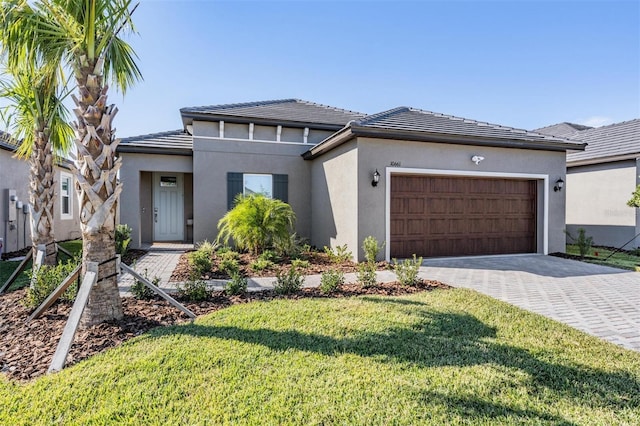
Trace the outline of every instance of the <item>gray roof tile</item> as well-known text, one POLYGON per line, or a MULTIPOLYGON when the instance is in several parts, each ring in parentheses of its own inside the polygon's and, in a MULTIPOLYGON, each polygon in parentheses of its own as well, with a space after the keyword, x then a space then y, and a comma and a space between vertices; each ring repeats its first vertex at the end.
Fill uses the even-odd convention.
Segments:
POLYGON ((2 131, 0 131, 0 148, 2 148, 11 151, 16 151, 18 147, 18 141, 12 138, 10 134, 2 131))
POLYGON ((121 152, 132 152, 149 150, 153 151, 158 150, 191 151, 193 145, 192 140, 192 136, 184 130, 174 130, 165 132, 130 137, 122 139, 120 144, 117 150, 121 152))
POLYGON ((582 143, 571 139, 543 134, 531 131, 464 118, 407 107, 399 107, 394 109, 365 117, 352 123, 352 127, 387 130, 470 137, 497 140, 557 143, 575 145, 577 149, 581 149, 582 143))
POLYGON ((587 126, 568 122, 560 123, 533 130, 535 132, 553 136, 565 137, 566 138, 571 138, 579 132, 583 130, 591 129, 592 127, 587 126))
POLYGON ((365 114, 297 99, 274 100, 242 103, 182 108, 180 111, 182 115, 198 114, 246 119, 256 119, 315 124, 325 124, 343 127, 350 121, 362 118, 365 114))
POLYGON ((567 156, 567 162, 572 162, 592 160, 629 155, 640 154, 640 119, 631 120, 591 129, 583 130, 573 137, 588 144, 586 150, 582 152, 570 152, 567 156))

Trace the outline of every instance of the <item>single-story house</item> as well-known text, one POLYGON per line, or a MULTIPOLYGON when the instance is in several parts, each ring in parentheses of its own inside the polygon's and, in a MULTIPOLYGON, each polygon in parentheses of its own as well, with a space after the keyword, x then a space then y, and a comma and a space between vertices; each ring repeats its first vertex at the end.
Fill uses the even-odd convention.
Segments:
MULTIPOLYGON (((30 167, 28 161, 16 158, 17 142, 4 132, 0 132, 0 186, 1 196, 0 221, 3 225, 0 235, 3 241, 3 252, 12 252, 31 246, 31 241, 29 195, 29 179, 30 167)), ((57 241, 62 241, 81 237, 78 205, 74 189, 74 178, 68 166, 67 160, 63 160, 54 166, 57 197, 54 206, 54 235, 57 241)))
POLYGON ((627 206, 627 202, 640 181, 640 118, 628 121, 595 128, 568 123, 562 123, 535 130, 536 132, 578 140, 588 144, 585 151, 568 151, 567 156, 567 181, 566 186, 567 208, 566 222, 568 233, 575 237, 579 228, 584 228, 588 236, 593 236, 595 244, 607 246, 632 248, 640 246, 640 213, 638 209, 627 206))
POLYGON ((124 159, 120 175, 124 188, 121 198, 121 222, 133 227, 133 246, 152 241, 196 241, 216 239, 218 220, 230 209, 237 193, 261 192, 288 202, 297 215, 296 233, 318 247, 347 245, 357 261, 363 259, 362 242, 370 234, 386 245, 381 257, 440 256, 477 255, 516 253, 546 253, 564 250, 565 192, 552 190, 565 176, 566 150, 584 150, 583 142, 401 106, 372 116, 296 99, 281 100, 182 108, 182 130, 125 138, 118 147, 118 155, 124 159))

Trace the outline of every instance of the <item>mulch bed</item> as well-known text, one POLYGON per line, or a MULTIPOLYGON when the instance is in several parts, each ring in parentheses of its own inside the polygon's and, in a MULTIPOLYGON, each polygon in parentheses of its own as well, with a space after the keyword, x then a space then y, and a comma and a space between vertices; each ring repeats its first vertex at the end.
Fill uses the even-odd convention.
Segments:
MULTIPOLYGON (((320 274, 329 270, 336 270, 345 273, 354 273, 358 271, 358 264, 350 261, 346 261, 341 263, 335 263, 331 261, 326 253, 320 252, 314 252, 309 255, 308 259, 310 266, 299 271, 306 275, 320 274)), ((239 260, 240 274, 246 277, 275 277, 278 273, 285 274, 291 269, 290 259, 284 259, 280 262, 275 264, 271 268, 260 271, 253 271, 250 266, 258 257, 247 253, 242 253, 239 260)), ((191 267, 188 261, 189 252, 182 254, 177 265, 172 274, 170 281, 175 282, 182 282, 187 281, 190 277, 191 267)), ((225 273, 218 270, 219 260, 217 256, 214 256, 212 270, 201 278, 206 280, 209 279, 229 279, 230 277, 225 273)), ((391 269, 391 265, 387 262, 377 262, 377 270, 391 269)))
MULTIPOLYGON (((71 303, 57 302, 41 317, 28 323, 24 322, 32 312, 21 303, 26 291, 21 289, 0 296, 0 371, 13 379, 27 381, 46 373, 56 348, 71 309, 71 303)), ((118 345, 153 328, 187 322, 188 317, 161 299, 148 301, 125 297, 123 301, 125 316, 121 321, 100 324, 77 332, 74 343, 67 359, 67 365, 73 364, 118 345)), ((316 288, 304 289, 299 293, 288 296, 279 296, 270 291, 252 292, 242 296, 227 296, 220 292, 214 292, 209 300, 201 302, 182 302, 194 313, 199 316, 236 304, 279 298, 298 299, 308 297, 346 297, 366 295, 398 296, 436 289, 449 289, 448 285, 435 281, 426 281, 418 285, 407 287, 395 282, 364 288, 357 284, 344 284, 334 294, 324 295, 316 288)))

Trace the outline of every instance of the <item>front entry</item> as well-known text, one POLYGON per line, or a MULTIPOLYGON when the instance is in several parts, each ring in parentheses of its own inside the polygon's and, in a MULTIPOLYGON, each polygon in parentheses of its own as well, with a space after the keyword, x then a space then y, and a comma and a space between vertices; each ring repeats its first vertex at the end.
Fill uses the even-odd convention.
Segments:
POLYGON ((154 183, 153 200, 154 241, 184 241, 184 185, 182 173, 154 173, 153 178, 154 183))

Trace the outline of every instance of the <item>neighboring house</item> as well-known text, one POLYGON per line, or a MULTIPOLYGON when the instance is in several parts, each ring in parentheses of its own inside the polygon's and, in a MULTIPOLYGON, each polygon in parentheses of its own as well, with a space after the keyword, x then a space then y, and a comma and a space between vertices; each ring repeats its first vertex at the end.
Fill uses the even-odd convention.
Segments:
POLYGON ((124 162, 120 174, 124 187, 121 199, 121 221, 133 227, 132 245, 155 241, 198 241, 216 238, 218 220, 230 209, 237 193, 262 192, 290 203, 297 216, 296 232, 317 247, 347 245, 357 261, 363 258, 362 240, 370 234, 385 244, 385 257, 478 255, 512 253, 545 253, 564 250, 565 193, 552 191, 558 179, 565 179, 566 149, 584 149, 582 143, 563 138, 404 107, 368 115, 294 99, 180 109, 184 130, 126 138, 117 149, 124 162), (377 185, 371 184, 376 170, 380 175, 377 185))
MULTIPOLYGON (((31 246, 29 207, 29 177, 30 169, 28 161, 15 158, 16 142, 6 133, 0 131, 0 221, 2 225, 0 236, 4 242, 3 252, 10 252, 31 246), (11 200, 13 194, 15 194, 15 200, 11 200)), ((65 161, 55 166, 55 180, 57 196, 54 207, 54 234, 57 242, 81 237, 77 201, 74 189, 74 179, 65 161)))
POLYGON ((585 151, 567 153, 567 180, 566 185, 567 207, 566 223, 569 234, 576 237, 578 228, 584 228, 588 236, 593 236, 595 244, 607 246, 632 248, 640 246, 640 238, 636 237, 640 232, 640 216, 638 210, 626 205, 636 187, 640 182, 640 119, 636 119, 601 127, 594 128, 568 123, 562 123, 536 130, 536 132, 578 140, 588 144, 585 151))

